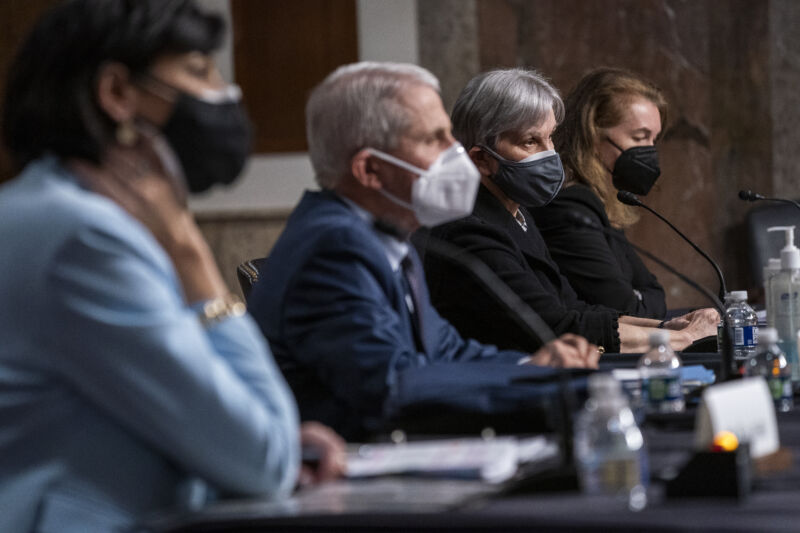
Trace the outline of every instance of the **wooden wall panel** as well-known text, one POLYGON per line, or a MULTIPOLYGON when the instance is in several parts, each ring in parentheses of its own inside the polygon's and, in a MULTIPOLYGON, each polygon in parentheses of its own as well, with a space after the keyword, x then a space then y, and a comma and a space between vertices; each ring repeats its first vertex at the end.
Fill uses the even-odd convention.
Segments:
MULTIPOLYGON (((800 59, 800 40, 796 38, 800 9, 793 0, 750 1, 746 0, 597 0, 425 0, 419 2, 421 64, 439 76, 446 99, 460 92, 467 80, 483 70, 505 65, 538 68, 566 96, 588 69, 608 65, 631 69, 652 80, 665 91, 672 119, 658 147, 663 175, 644 201, 670 219, 721 264, 729 289, 750 289, 752 303, 758 300, 748 267, 745 233, 742 223, 749 208, 735 195, 739 188, 773 192, 775 160, 782 161, 784 194, 791 197, 800 151, 791 148, 800 144, 796 121, 792 121, 800 59), (455 32, 468 23, 456 24, 443 13, 452 12, 456 3, 465 7, 476 4, 475 31, 455 32), (451 52, 454 39, 462 51, 477 46, 479 62, 463 61, 451 52), (777 41, 775 27, 783 28, 777 41), (782 83, 774 86, 777 75, 782 83)), ((630 240, 666 259, 715 292, 718 281, 707 263, 658 219, 642 211, 640 221, 625 232, 630 240)), ((666 289, 668 308, 678 308, 709 304, 684 283, 656 265, 648 264, 666 289)))
POLYGON ((337 66, 358 60, 356 9, 355 0, 231 0, 235 79, 243 89, 245 103, 256 128, 254 152, 278 152, 303 151, 307 149, 304 122, 304 107, 309 91, 337 66))
MULTIPOLYGON (((7 71, 17 49, 19 45, 39 15, 49 7, 55 4, 55 0, 29 0, 21 1, 13 0, 11 1, 0 2, 0 21, 2 21, 2 31, 0 31, 0 102, 4 102, 4 94, 7 77, 7 71)), ((0 183, 13 177, 13 171, 10 156, 0 143, 0 183)))

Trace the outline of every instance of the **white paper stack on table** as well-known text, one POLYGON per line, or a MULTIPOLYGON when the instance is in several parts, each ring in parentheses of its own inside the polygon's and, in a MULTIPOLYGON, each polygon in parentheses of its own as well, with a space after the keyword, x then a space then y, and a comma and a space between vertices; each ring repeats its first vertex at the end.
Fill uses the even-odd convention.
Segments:
POLYGON ((415 475, 477 479, 492 483, 500 483, 511 478, 522 464, 550 459, 558 455, 559 451, 556 443, 542 436, 528 438, 498 437, 489 439, 471 438, 419 441, 397 444, 364 444, 353 448, 347 459, 347 477, 356 478, 390 475, 415 475))

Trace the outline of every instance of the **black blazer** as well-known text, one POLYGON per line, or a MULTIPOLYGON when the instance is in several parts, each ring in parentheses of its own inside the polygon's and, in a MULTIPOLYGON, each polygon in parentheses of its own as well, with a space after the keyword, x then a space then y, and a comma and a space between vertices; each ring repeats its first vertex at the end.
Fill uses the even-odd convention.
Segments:
POLYGON ((589 303, 600 304, 613 308, 626 315, 662 319, 666 312, 665 293, 655 276, 648 270, 621 231, 611 227, 602 202, 588 186, 574 185, 562 190, 555 200, 546 207, 530 209, 552 257, 579 297, 589 303), (622 237, 617 239, 591 228, 577 226, 569 217, 571 213, 586 217, 622 237))
MULTIPOLYGON (((577 333, 611 352, 619 352, 618 313, 606 307, 590 305, 580 300, 551 258, 533 219, 524 208, 520 208, 527 221, 528 228, 525 232, 515 219, 485 187, 481 185, 473 212, 470 216, 432 229, 431 235, 464 249, 484 262, 515 292, 538 313, 557 335, 567 332, 577 333)), ((532 351, 540 347, 540 343, 522 329, 471 274, 431 253, 425 253, 424 265, 432 301, 439 312, 451 322, 461 333, 501 347, 532 351)))

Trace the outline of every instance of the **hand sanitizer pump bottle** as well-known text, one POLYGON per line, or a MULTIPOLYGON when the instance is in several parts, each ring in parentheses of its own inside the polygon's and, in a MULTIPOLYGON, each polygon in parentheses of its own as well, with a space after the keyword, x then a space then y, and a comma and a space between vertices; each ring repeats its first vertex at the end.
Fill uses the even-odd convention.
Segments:
POLYGON ((800 379, 800 365, 798 365, 797 334, 800 323, 800 251, 794 244, 794 232, 795 226, 775 226, 766 231, 785 231, 785 245, 780 254, 781 258, 781 271, 770 279, 770 298, 771 304, 774 309, 774 318, 773 323, 779 338, 779 346, 784 353, 792 369, 792 380, 795 387, 800 379))

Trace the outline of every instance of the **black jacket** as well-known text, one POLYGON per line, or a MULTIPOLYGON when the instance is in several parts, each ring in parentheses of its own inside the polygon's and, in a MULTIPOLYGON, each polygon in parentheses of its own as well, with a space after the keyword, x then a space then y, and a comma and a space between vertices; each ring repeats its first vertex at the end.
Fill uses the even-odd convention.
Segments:
MULTIPOLYGON (((550 256, 532 217, 521 207, 529 228, 526 233, 515 219, 485 187, 481 186, 472 215, 432 229, 431 235, 466 250, 488 265, 509 287, 537 312, 557 335, 567 332, 577 333, 611 352, 619 352, 618 313, 606 307, 589 305, 579 299, 550 256)), ((496 344, 500 347, 532 351, 540 347, 538 340, 533 338, 510 317, 508 313, 471 274, 427 251, 424 255, 424 265, 432 301, 439 312, 461 332, 484 342, 496 344)))
POLYGON ((648 270, 620 230, 612 228, 601 201, 589 187, 582 185, 574 185, 562 190, 555 200, 546 207, 530 210, 552 257, 579 297, 589 303, 604 305, 616 309, 622 314, 659 319, 663 318, 666 312, 665 293, 653 274, 648 270), (593 229, 577 225, 569 218, 575 214, 586 217, 622 237, 617 239, 593 229))

